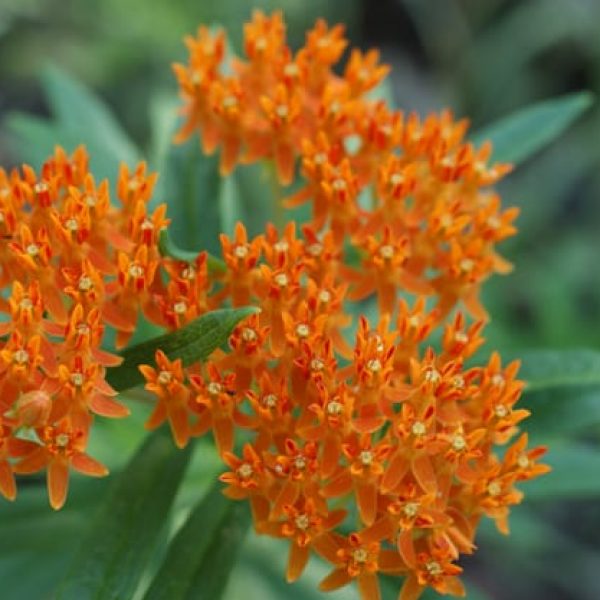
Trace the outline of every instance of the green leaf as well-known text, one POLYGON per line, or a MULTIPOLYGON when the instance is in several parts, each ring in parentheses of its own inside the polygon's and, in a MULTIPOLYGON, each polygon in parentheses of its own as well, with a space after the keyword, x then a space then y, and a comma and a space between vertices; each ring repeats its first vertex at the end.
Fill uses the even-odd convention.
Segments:
POLYGON ((89 515, 97 508, 109 482, 105 479, 95 480, 72 474, 67 505, 60 512, 49 510, 44 478, 28 479, 28 486, 20 486, 17 502, 12 503, 4 502, 0 503, 0 521, 2 525, 2 535, 0 539, 0 576, 3 600, 20 600, 24 598, 43 598, 59 584, 62 575, 68 567, 81 540, 81 532, 89 523, 89 515), (23 573, 35 572, 35 577, 24 577, 23 573))
MULTIPOLYGON (((162 256, 170 257, 177 260, 194 263, 198 255, 196 252, 182 249, 176 246, 170 237, 167 229, 160 231, 159 242, 159 250, 162 256)), ((207 261, 207 265, 210 272, 215 273, 220 273, 225 272, 226 268, 224 261, 208 253, 207 261)))
POLYGON ((531 415, 527 420, 524 427, 528 433, 533 444, 538 443, 546 443, 553 438, 560 438, 573 437, 584 432, 588 432, 600 425, 600 388, 592 386, 569 386, 525 394, 518 407, 531 410, 531 415))
POLYGON ((80 82, 72 78, 65 72, 54 66, 49 66, 44 70, 42 78, 45 90, 54 115, 58 122, 68 127, 70 131, 79 133, 82 142, 91 143, 96 147, 102 147, 105 153, 113 156, 116 161, 124 161, 131 165, 138 160, 139 153, 135 146, 121 127, 105 104, 90 90, 80 82))
POLYGON ((590 92, 584 91, 541 102, 521 110, 501 120, 486 127, 472 136, 473 143, 479 145, 488 140, 492 141, 493 149, 493 160, 500 162, 521 163, 557 138, 580 116, 593 104, 594 96, 590 92))
POLYGON ((171 543, 164 560, 145 595, 143 600, 180 600, 195 599, 218 600, 221 596, 250 522, 248 507, 243 503, 232 502, 221 494, 221 485, 217 483, 196 506, 171 543))
POLYGON ((109 178, 113 180, 117 174, 119 165, 122 160, 131 166, 138 161, 140 153, 103 102, 86 87, 55 67, 47 67, 43 74, 43 83, 53 115, 53 119, 42 119, 23 113, 12 113, 4 121, 20 159, 39 169, 44 161, 52 154, 56 145, 62 145, 67 152, 72 152, 77 146, 84 144, 89 152, 91 170, 97 179, 109 178))
POLYGON ((553 467, 553 471, 519 487, 525 492, 527 501, 550 501, 587 498, 592 499, 600 497, 600 453, 600 447, 579 443, 570 445, 553 443, 543 461, 553 467))
POLYGON ((207 559, 203 561, 196 573, 186 600, 220 600, 226 588, 232 570, 236 563, 239 552, 251 521, 249 509, 246 503, 236 502, 226 522, 222 525, 207 552, 207 559))
POLYGON ((171 145, 168 153, 163 155, 156 165, 161 175, 158 186, 158 195, 169 204, 169 214, 172 220, 170 227, 171 236, 177 241, 178 245, 186 250, 196 252, 203 248, 215 255, 220 251, 219 235, 222 229, 220 218, 220 191, 223 183, 218 170, 218 156, 205 156, 202 152, 198 139, 193 139, 182 145, 171 145))
POLYGON ((3 122, 9 134, 11 145, 19 159, 37 168, 52 154, 56 145, 60 144, 70 149, 75 147, 80 143, 75 135, 56 123, 45 119, 18 112, 12 112, 5 118, 3 122))
POLYGON ((184 366, 188 366, 196 362, 205 360, 214 350, 226 342, 233 329, 240 320, 258 311, 254 306, 234 309, 221 309, 204 314, 180 329, 126 349, 121 355, 125 359, 120 366, 107 370, 107 379, 110 385, 119 391, 126 390, 142 383, 144 379, 137 367, 141 364, 154 364, 156 350, 160 348, 171 360, 182 359, 184 366))
POLYGON ((600 385, 600 352, 586 349, 578 349, 576 350, 544 350, 530 351, 522 355, 522 366, 518 376, 526 381, 526 393, 568 386, 585 386, 600 385))
POLYGON ((116 600, 124 598, 131 598, 146 564, 167 520, 167 516, 188 461, 191 446, 182 451, 174 448, 169 432, 162 429, 149 436, 127 467, 115 480, 108 495, 88 530, 64 580, 55 597, 59 600, 116 600))

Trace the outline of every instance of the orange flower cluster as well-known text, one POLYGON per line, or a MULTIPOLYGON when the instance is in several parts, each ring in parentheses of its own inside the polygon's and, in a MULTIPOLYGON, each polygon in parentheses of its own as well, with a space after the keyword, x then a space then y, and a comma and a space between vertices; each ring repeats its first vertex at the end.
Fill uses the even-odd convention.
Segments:
POLYGON ((180 140, 199 127, 207 153, 220 146, 222 173, 228 173, 238 161, 273 160, 281 183, 293 180, 295 158, 300 157, 304 186, 286 202, 290 206, 312 201, 313 217, 299 235, 293 222, 280 231, 271 226, 252 240, 238 223, 233 238, 221 235, 226 271, 220 275, 214 301, 259 306, 262 311, 237 327, 230 340, 231 353, 214 355, 202 372, 184 372, 180 363, 157 353, 158 368, 142 367, 149 389, 160 398, 150 424, 169 420, 178 446, 212 429, 219 451, 230 470, 221 476, 228 497, 250 501, 257 531, 290 540, 287 580, 299 578, 313 550, 334 567, 320 589, 334 590, 356 579, 363 600, 380 599, 378 572, 405 576, 400 600, 415 600, 428 586, 443 594, 464 595, 458 557, 474 550, 474 534, 482 515, 491 516, 505 533, 509 508, 523 497, 514 486, 549 470, 536 462, 545 448, 527 449, 527 434, 518 436, 501 458, 494 449, 511 441, 528 412, 514 407, 522 390, 516 362, 503 366, 495 353, 484 367, 464 366, 483 342, 481 332, 486 315, 478 300, 480 284, 494 271, 505 272, 510 266, 495 253, 495 243, 512 234, 516 209, 501 210, 499 198, 487 188, 510 169, 504 165, 488 166, 489 144, 478 150, 463 139, 467 123, 453 121, 449 113, 427 117, 407 116, 366 95, 387 73, 375 53, 352 52, 341 77, 332 72, 346 45, 340 25, 330 29, 320 20, 295 56, 286 45, 282 16, 257 14, 245 29, 245 61, 234 59, 224 66, 225 36, 200 28, 197 39, 189 38, 190 64, 174 66, 185 100, 186 121, 180 140), (352 345, 343 332, 362 305, 347 304, 376 297, 381 312, 377 326, 360 316, 352 345), (251 432, 251 440, 235 453, 235 430, 251 432), (477 321, 469 324, 461 312, 449 316, 460 300, 477 321), (433 337, 440 330, 442 340, 434 351, 433 337), (350 514, 340 505, 351 498, 350 514))
POLYGON ((173 261, 161 257, 157 246, 159 233, 167 224, 164 204, 151 213, 147 209, 157 175, 147 173, 143 162, 132 172, 122 165, 117 185, 120 207, 111 206, 108 182, 97 184, 88 169, 88 156, 82 147, 69 156, 59 147, 38 174, 29 166, 7 173, 0 169, 0 288, 5 292, 0 299, 0 312, 4 314, 0 326, 0 492, 8 499, 16 498, 15 474, 30 474, 46 468, 50 503, 56 510, 62 506, 67 495, 69 467, 91 476, 104 476, 108 470, 85 452, 94 415, 119 418, 128 415, 128 409, 114 398, 117 393, 106 383, 106 369, 120 364, 121 358, 105 350, 105 325, 115 328, 117 347, 123 346, 133 334, 140 312, 156 324, 173 328, 205 311, 205 254, 201 254, 184 279, 175 276, 165 285, 158 269, 173 270, 173 261))
POLYGON ((478 150, 464 139, 467 121, 454 122, 448 111, 422 119, 415 114, 405 115, 368 95, 384 78, 389 68, 379 64, 376 49, 365 54, 353 49, 341 76, 333 72, 347 44, 341 24, 329 29, 322 20, 306 36, 306 45, 294 54, 286 44, 284 23, 279 12, 268 18, 258 11, 245 29, 245 58, 226 62, 224 33, 211 34, 207 28, 199 27, 197 38, 185 38, 191 55, 187 65, 174 65, 184 101, 183 111, 187 119, 176 139, 183 140, 199 128, 204 150, 210 153, 221 147, 221 173, 228 174, 239 160, 246 163, 266 158, 274 161, 280 182, 286 185, 293 180, 295 159, 299 159, 305 186, 287 200, 288 208, 312 201, 312 229, 318 233, 326 224, 337 247, 351 246, 361 258, 360 269, 348 269, 347 276, 355 283, 350 296, 357 301, 377 291, 382 312, 392 312, 397 290, 438 296, 443 314, 449 312, 459 298, 477 319, 487 316, 478 300, 479 286, 493 272, 507 272, 512 266, 496 254, 493 245, 516 232, 512 224, 518 213, 516 207, 502 212, 498 195, 481 190, 494 183, 510 170, 509 165, 487 165, 492 148, 488 143, 478 150))

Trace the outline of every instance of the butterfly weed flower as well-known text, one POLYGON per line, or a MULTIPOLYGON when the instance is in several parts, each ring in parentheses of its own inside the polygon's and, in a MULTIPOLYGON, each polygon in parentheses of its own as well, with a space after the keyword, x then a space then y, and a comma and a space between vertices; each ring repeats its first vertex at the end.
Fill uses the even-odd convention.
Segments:
MULTIPOLYGON (((122 164, 115 183, 119 205, 112 204, 107 180, 97 183, 88 169, 88 154, 82 146, 70 155, 58 146, 37 172, 27 164, 8 173, 0 168, 0 285, 4 293, 0 305, 3 318, 0 327, 0 494, 14 500, 17 489, 14 475, 46 470, 50 503, 57 510, 66 501, 70 469, 92 476, 106 476, 107 469, 87 453, 89 436, 95 417, 123 418, 130 410, 116 398, 117 393, 107 382, 107 370, 120 364, 121 358, 107 349, 106 328, 114 327, 118 347, 126 344, 135 330, 140 313, 156 324, 172 330, 210 309, 205 253, 200 253, 193 265, 178 270, 171 259, 161 256, 158 245, 159 234, 168 224, 165 204, 150 212, 148 206, 157 177, 142 162, 132 169, 122 164)), ((148 426, 155 426, 168 418, 180 446, 189 439, 187 424, 189 390, 182 382, 176 391, 174 376, 169 396, 158 402, 148 426)))
POLYGON ((545 448, 529 448, 526 433, 513 440, 528 412, 516 406, 524 385, 516 377, 518 361, 503 366, 496 352, 483 367, 466 366, 483 342, 482 332, 488 315, 478 296, 482 283, 493 273, 507 273, 512 266, 496 252, 496 244, 515 233, 516 208, 504 209, 491 187, 511 170, 509 165, 490 164, 491 145, 476 148, 466 137, 468 123, 445 111, 423 117, 398 111, 369 94, 390 71, 375 52, 352 51, 343 69, 338 64, 347 45, 342 28, 318 21, 297 53, 288 48, 281 12, 269 16, 257 11, 244 30, 243 57, 226 58, 224 34, 201 28, 195 38, 186 38, 190 62, 173 66, 182 94, 184 123, 176 139, 180 142, 198 132, 205 152, 220 151, 222 174, 230 173, 238 164, 270 160, 280 184, 289 185, 298 167, 301 185, 282 202, 288 207, 310 204, 313 216, 300 227, 268 225, 263 234, 250 238, 243 224, 237 223, 233 237, 220 236, 226 268, 213 298, 239 306, 252 303, 263 310, 233 332, 230 354, 215 353, 203 367, 187 374, 193 394, 188 403, 190 431, 199 435, 211 429, 228 470, 221 477, 228 498, 250 501, 256 532, 289 540, 288 581, 299 578, 312 552, 323 557, 333 569, 319 587, 326 592, 356 581, 363 600, 379 600, 378 572, 403 576, 400 600, 415 600, 429 587, 443 594, 464 595, 459 557, 473 552, 476 529, 483 515, 494 519, 500 531, 507 532, 509 508, 523 499, 518 484, 550 470, 539 462, 545 448), (379 320, 358 317, 354 336, 350 331, 358 303, 371 298, 379 305, 379 320), (233 443, 237 430, 244 430, 246 442, 238 454, 233 443), (347 510, 354 506, 358 521, 350 524, 347 510))
POLYGON ((145 426, 151 430, 168 422, 177 446, 184 447, 194 437, 211 433, 227 470, 221 476, 226 497, 250 502, 256 531, 289 541, 288 581, 298 579, 312 554, 321 555, 332 567, 319 587, 326 592, 356 581, 363 600, 380 599, 378 572, 404 577, 399 600, 416 600, 428 586, 443 594, 464 595, 459 557, 473 552, 477 525, 486 515, 506 534, 510 507, 523 499, 519 484, 546 472, 543 447, 530 448, 520 425, 529 413, 517 405, 524 384, 517 379, 518 361, 503 365, 497 352, 482 366, 467 366, 480 345, 487 314, 478 297, 482 283, 493 273, 507 273, 512 266, 496 252, 496 244, 515 234, 516 208, 504 209, 492 187, 511 167, 490 164, 491 145, 475 148, 465 137, 468 125, 447 111, 422 117, 396 110, 369 94, 389 73, 376 51, 352 51, 343 69, 338 65, 347 45, 342 28, 318 21, 297 53, 287 47, 284 17, 257 12, 244 29, 244 57, 226 58, 224 33, 201 28, 186 40, 190 62, 173 66, 182 92, 185 121, 176 138, 180 142, 198 131, 205 153, 220 151, 220 170, 226 176, 240 163, 270 160, 280 185, 289 185, 298 170, 301 184, 282 201, 287 208, 309 203, 312 217, 304 224, 267 225, 261 234, 250 237, 243 223, 220 236, 224 270, 211 271, 204 251, 188 262, 161 255, 159 237, 169 222, 164 205, 149 209, 157 177, 145 164, 120 167, 115 186, 118 203, 112 204, 108 181, 95 182, 84 147, 69 155, 59 146, 38 172, 26 165, 9 173, 0 169, 0 285, 6 293, 0 303, 0 465, 0 493, 11 501, 17 494, 15 476, 46 470, 50 504, 58 510, 65 502, 71 469, 93 476, 104 476, 108 470, 86 451, 95 417, 123 418, 129 411, 107 382, 107 370, 119 364, 119 357, 105 348, 107 326, 115 329, 117 349, 128 344, 141 317, 172 331, 214 307, 255 305, 263 309, 234 328, 227 353, 217 349, 204 363, 187 367, 158 350, 153 365, 138 365, 156 404, 145 426), (364 301, 377 303, 379 318, 359 314, 364 301), (246 443, 237 451, 235 440, 243 430, 246 443))

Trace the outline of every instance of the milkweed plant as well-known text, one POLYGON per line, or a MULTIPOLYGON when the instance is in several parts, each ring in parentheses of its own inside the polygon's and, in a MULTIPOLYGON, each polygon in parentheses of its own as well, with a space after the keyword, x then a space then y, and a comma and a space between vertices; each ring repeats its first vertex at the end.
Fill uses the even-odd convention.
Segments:
MULTIPOLYGON (((242 56, 231 56, 224 31, 203 27, 185 39, 188 61, 173 66, 180 93, 180 124, 173 143, 199 144, 206 155, 216 154, 223 182, 253 163, 261 170, 250 208, 270 214, 261 231, 236 216, 229 231, 208 231, 221 251, 182 250, 169 230, 169 205, 177 205, 178 197, 156 198, 158 176, 145 162, 122 164, 111 181, 94 176, 92 148, 57 146, 40 166, 0 170, 0 309, 5 316, 0 325, 0 491, 5 500, 19 502, 19 488, 31 474, 45 473, 50 506, 59 511, 68 500, 69 477, 73 470, 94 477, 108 476, 101 450, 91 456, 88 441, 99 420, 128 418, 133 387, 152 405, 145 429, 169 428, 168 455, 183 455, 197 437, 213 439, 223 468, 210 498, 211 507, 249 506, 254 534, 284 539, 289 549, 285 577, 289 583, 301 577, 309 560, 324 559, 330 570, 318 587, 324 592, 356 584, 362 600, 380 599, 380 579, 392 576, 399 600, 417 600, 428 587, 443 595, 464 596, 462 557, 475 552, 480 521, 491 518, 501 533, 508 534, 510 508, 526 499, 527 482, 551 470, 542 460, 547 448, 528 444, 527 410, 518 404, 527 383, 519 379, 519 361, 482 347, 489 319, 480 291, 489 277, 513 269, 498 246, 516 233, 517 208, 504 205, 494 186, 512 171, 510 151, 499 162, 495 140, 527 124, 526 113, 489 128, 489 136, 469 133, 467 119, 456 119, 450 110, 421 116, 399 110, 377 93, 390 70, 375 51, 348 50, 343 27, 318 20, 297 52, 289 49, 283 15, 257 12, 244 27, 242 56), (138 344, 130 342, 143 323, 162 335, 138 344)), ((168 592, 169 569, 189 559, 167 551, 162 578, 154 580, 146 597, 185 598, 168 592)), ((57 597, 79 597, 72 590, 100 589, 104 575, 102 569, 73 588, 67 577, 57 597)), ((156 434, 130 467, 151 454, 156 434)), ((189 524, 184 523, 172 544, 181 543, 189 524)), ((548 141, 531 133, 534 148, 548 141)), ((137 583, 143 564, 129 573, 137 583)), ((201 218, 192 226, 200 231, 207 225, 201 218)), ((235 517, 224 511, 221 526, 235 517)), ((222 201, 208 196, 203 204, 222 201)), ((122 589, 115 597, 131 597, 122 589)))

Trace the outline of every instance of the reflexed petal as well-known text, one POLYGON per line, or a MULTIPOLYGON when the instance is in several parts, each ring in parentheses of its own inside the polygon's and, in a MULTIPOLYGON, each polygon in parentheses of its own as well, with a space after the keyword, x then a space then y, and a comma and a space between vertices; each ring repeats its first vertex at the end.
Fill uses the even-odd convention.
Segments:
POLYGON ((287 568, 286 579, 290 583, 298 579, 306 566, 309 556, 309 546, 300 546, 293 540, 290 545, 289 555, 287 568))
POLYGON ((412 467, 412 471, 419 484, 427 492, 434 493, 437 489, 437 482, 436 475, 429 456, 425 454, 421 454, 413 457, 412 467))
POLYGON ((99 394, 95 394, 90 401, 90 408, 94 413, 105 417, 114 418, 122 418, 127 416, 130 414, 130 410, 122 404, 113 400, 106 396, 99 394))
POLYGON ((361 518, 366 525, 371 525, 375 519, 377 511, 377 501, 378 495, 377 488, 374 482, 370 481, 365 481, 355 480, 354 486, 357 504, 361 518))
POLYGON ((294 482, 288 480, 284 484, 278 494, 272 509, 271 514, 272 518, 278 518, 284 511, 284 507, 288 505, 293 505, 298 498, 299 492, 299 486, 294 482))
POLYGON ((416 565, 417 561, 414 547, 413 534, 412 530, 405 530, 400 532, 397 539, 398 550, 401 556, 408 566, 414 567, 416 565))
POLYGON ((379 583, 376 573, 365 571, 359 575, 357 579, 360 593, 362 600, 380 600, 381 597, 379 583))
POLYGON ((71 463, 72 467, 77 471, 88 476, 101 477, 106 476, 109 472, 107 468, 103 464, 84 453, 74 454, 71 463))
POLYGON ((335 497, 344 495, 351 491, 352 487, 352 478, 346 470, 343 470, 327 484, 321 489, 321 494, 325 497, 335 497))
POLYGON ((187 445, 190 436, 188 416, 187 410, 182 406, 175 406, 170 409, 168 417, 171 430, 176 444, 180 449, 187 445))
POLYGON ((405 580, 400 593, 398 600, 418 600, 422 594, 425 589, 425 586, 419 585, 417 578, 413 574, 409 574, 405 580))
POLYGON ((381 486, 384 491, 392 490, 399 484, 409 468, 409 463, 406 457, 402 453, 397 453, 392 458, 382 480, 381 486))
POLYGON ((53 509, 58 510, 63 506, 67 496, 69 479, 69 465, 67 460, 63 458, 56 458, 48 463, 47 478, 47 485, 50 503, 53 509))
POLYGON ((20 461, 14 465, 13 469, 14 473, 23 474, 30 474, 42 470, 48 463, 48 455, 45 448, 39 447, 32 452, 20 461))
POLYGON ((7 461, 0 461, 0 492, 7 500, 14 500, 17 492, 15 480, 13 473, 7 461))
POLYGON ((326 578, 321 581, 319 585, 319 589, 323 591, 330 591, 335 590, 348 584, 352 579, 348 573, 346 569, 340 568, 331 572, 326 578))
POLYGON ((166 408, 164 401, 158 401, 152 413, 144 425, 145 428, 151 430, 155 429, 159 426, 165 421, 167 417, 167 413, 166 408))
POLYGON ((228 418, 221 418, 215 420, 213 424, 213 430, 218 450, 220 454, 231 451, 233 447, 234 435, 232 421, 228 418))

